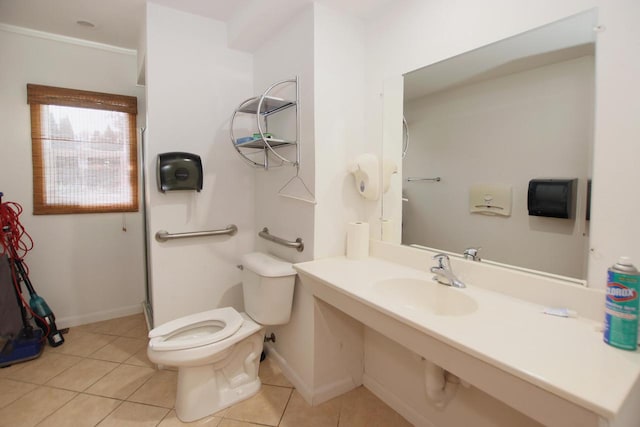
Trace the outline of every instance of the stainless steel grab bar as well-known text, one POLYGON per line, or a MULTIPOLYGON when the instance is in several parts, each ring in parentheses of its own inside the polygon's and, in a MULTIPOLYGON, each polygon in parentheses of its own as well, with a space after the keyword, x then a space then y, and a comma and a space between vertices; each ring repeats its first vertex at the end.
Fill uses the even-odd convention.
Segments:
POLYGON ((236 225, 230 224, 224 229, 213 230, 205 231, 191 232, 177 233, 170 233, 165 230, 158 231, 155 235, 156 240, 160 242, 164 242, 169 240, 185 238, 202 237, 224 235, 233 235, 237 233, 238 229, 236 225))
POLYGON ((260 237, 278 244, 288 247, 297 249, 297 251, 301 252, 304 250, 304 246, 302 238, 298 237, 295 241, 290 241, 271 235, 267 227, 264 227, 263 230, 258 233, 259 237, 260 237))
POLYGON ((441 181, 441 177, 428 178, 424 177, 407 177, 406 182, 426 181, 430 181, 439 182, 441 181))

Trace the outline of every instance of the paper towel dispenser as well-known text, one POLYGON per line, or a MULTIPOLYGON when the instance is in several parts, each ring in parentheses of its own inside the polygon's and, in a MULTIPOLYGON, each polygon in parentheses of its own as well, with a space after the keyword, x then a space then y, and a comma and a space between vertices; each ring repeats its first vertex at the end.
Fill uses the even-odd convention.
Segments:
POLYGON ((528 210, 530 216, 538 216, 560 218, 573 218, 575 209, 576 199, 577 179, 533 179, 529 182, 528 193, 528 210))
POLYGON ((157 169, 157 174, 158 186, 160 191, 189 190, 201 191, 203 187, 203 170, 200 156, 191 153, 179 152, 171 152, 158 154, 157 169))

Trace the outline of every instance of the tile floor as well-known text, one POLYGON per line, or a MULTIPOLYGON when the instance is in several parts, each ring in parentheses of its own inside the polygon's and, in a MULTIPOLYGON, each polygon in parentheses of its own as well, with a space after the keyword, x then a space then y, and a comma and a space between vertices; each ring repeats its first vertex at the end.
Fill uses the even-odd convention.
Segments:
POLYGON ((254 397, 194 423, 184 424, 176 418, 174 407, 177 374, 176 370, 157 370, 146 358, 147 332, 144 317, 140 314, 72 328, 65 336, 65 343, 57 348, 47 346, 40 358, 0 369, 0 426, 20 427, 25 426, 75 427, 90 426, 154 426, 167 427, 185 425, 220 427, 276 426, 283 427, 402 427, 412 425, 363 387, 357 389, 315 407, 310 407, 281 373, 277 365, 268 358, 261 364, 260 375, 263 385, 260 392, 254 397))

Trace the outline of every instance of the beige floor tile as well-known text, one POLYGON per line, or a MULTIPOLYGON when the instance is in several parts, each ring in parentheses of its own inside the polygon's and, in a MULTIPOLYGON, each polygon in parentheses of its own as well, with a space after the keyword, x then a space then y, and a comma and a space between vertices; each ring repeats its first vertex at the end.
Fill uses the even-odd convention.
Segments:
POLYGON ((16 372, 24 367, 27 362, 22 362, 24 363, 18 363, 8 366, 1 368, 0 369, 0 378, 6 378, 10 376, 16 372))
POLYGON ((46 385, 76 391, 83 391, 113 370, 118 367, 118 363, 91 359, 84 359, 75 365, 48 381, 46 385))
POLYGON ((178 427, 182 426, 203 427, 217 427, 222 419, 222 418, 214 416, 209 416, 193 422, 187 423, 182 422, 178 419, 174 410, 170 411, 158 426, 159 427, 178 427))
POLYGON ((27 427, 35 425, 72 399, 78 393, 44 386, 40 386, 0 410, 0 426, 5 427, 27 427))
POLYGON ((94 323, 91 329, 93 332, 111 335, 123 336, 132 329, 140 327, 140 325, 145 325, 144 317, 142 313, 135 315, 112 319, 94 323))
POLYGON ((41 422, 37 427, 93 427, 106 417, 123 402, 118 400, 84 394, 80 394, 41 422))
POLYGON ((132 394, 153 375, 155 371, 150 368, 125 365, 120 365, 95 383, 85 391, 87 393, 124 400, 132 394))
POLYGON ((8 378, 21 381, 39 384, 43 384, 72 366, 80 362, 82 358, 45 351, 40 357, 28 362, 28 368, 18 370, 14 373, 9 375, 8 378))
POLYGON ((173 408, 175 404, 176 393, 177 389, 177 372, 173 371, 166 371, 162 370, 155 372, 151 378, 146 382, 127 399, 129 401, 168 408, 173 408))
POLYGON ((142 339, 148 340, 148 331, 146 323, 144 320, 141 324, 135 323, 130 329, 125 332, 122 336, 126 337, 142 339))
POLYGON ((128 359, 139 351, 147 346, 147 341, 139 339, 122 337, 118 337, 118 338, 102 347, 90 355, 89 356, 90 358, 104 360, 121 363, 128 359))
POLYGON ((122 363, 136 366, 140 366, 155 367, 155 365, 148 359, 147 352, 147 346, 145 346, 129 358, 122 363))
POLYGON ((287 379, 283 374, 279 366, 276 361, 271 358, 267 356, 265 360, 260 363, 259 372, 259 376, 263 384, 269 385, 273 385, 289 387, 294 387, 287 379))
POLYGON ((240 421, 229 419, 223 419, 217 427, 261 427, 264 425, 240 421))
POLYGON ((341 398, 339 397, 313 407, 308 404, 295 389, 287 406, 282 420, 279 427, 297 427, 301 426, 310 427, 336 427, 340 416, 341 402, 341 398))
POLYGON ((41 358, 0 369, 0 426, 60 426, 119 426, 156 426, 166 427, 192 425, 199 427, 250 427, 265 426, 296 427, 380 427, 384 426, 403 427, 411 425, 366 389, 360 387, 342 396, 311 408, 293 388, 274 360, 267 358, 260 366, 261 390, 256 396, 194 423, 182 423, 171 409, 174 405, 177 386, 177 370, 157 371, 146 355, 146 326, 143 315, 135 315, 73 328, 65 337, 65 344, 56 348, 46 347, 41 358), (74 393, 86 389, 84 394, 74 393), (45 386, 34 385, 47 382, 45 386))
POLYGON ((55 348, 49 347, 46 351, 82 357, 88 356, 116 339, 117 337, 109 335, 86 332, 75 328, 71 328, 69 333, 65 334, 65 342, 61 345, 55 348))
POLYGON ((156 427, 169 411, 169 409, 140 404, 129 402, 123 402, 120 406, 102 421, 98 426, 103 427, 156 427))
POLYGON ((277 426, 281 418, 290 396, 292 390, 289 388, 265 385, 263 385, 260 391, 254 396, 229 408, 224 417, 239 421, 243 421, 272 426, 277 426))
POLYGON ((399 427, 412 427, 412 425, 401 416, 365 388, 361 386, 345 394, 341 398, 341 410, 340 414, 339 427, 386 427, 390 426, 399 427))
POLYGON ((221 418, 225 418, 224 417, 230 408, 227 407, 211 415, 213 416, 221 418))
POLYGON ((33 384, 15 381, 7 379, 0 379, 0 408, 2 408, 13 402, 22 396, 29 392, 33 391, 37 386, 33 384))

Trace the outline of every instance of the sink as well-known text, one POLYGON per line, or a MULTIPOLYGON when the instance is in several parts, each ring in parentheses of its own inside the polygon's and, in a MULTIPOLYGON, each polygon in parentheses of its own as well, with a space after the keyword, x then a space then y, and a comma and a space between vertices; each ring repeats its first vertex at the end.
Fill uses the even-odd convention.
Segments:
POLYGON ((466 294, 464 289, 459 289, 439 284, 433 281, 410 278, 395 278, 373 282, 372 290, 386 301, 392 304, 401 306, 405 308, 420 311, 427 311, 434 314, 444 316, 459 316, 473 313, 478 307, 477 303, 473 298, 466 294))

